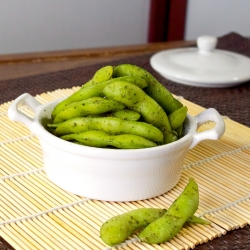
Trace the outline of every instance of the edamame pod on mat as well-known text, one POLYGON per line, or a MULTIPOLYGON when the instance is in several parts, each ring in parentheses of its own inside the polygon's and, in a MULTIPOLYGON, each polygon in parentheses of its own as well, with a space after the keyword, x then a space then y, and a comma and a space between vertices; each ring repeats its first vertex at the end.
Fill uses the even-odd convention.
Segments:
MULTIPOLYGON (((83 85, 85 87, 93 85, 99 82, 107 81, 108 80, 112 77, 113 71, 113 66, 105 66, 96 71, 96 72, 93 77, 93 78, 83 85)), ((81 94, 82 92, 80 88, 79 90, 75 92, 67 98, 61 102, 57 104, 53 111, 51 115, 53 119, 54 119, 57 114, 68 104, 77 101, 81 101, 81 94)), ((93 96, 94 95, 88 97, 84 99, 86 99, 93 96)))
POLYGON ((195 213, 198 208, 199 202, 199 193, 198 186, 194 178, 189 178, 189 182, 187 184, 185 188, 179 196, 172 204, 168 209, 168 213, 177 216, 181 216, 186 218, 186 220, 192 216, 195 213))
POLYGON ((112 246, 119 244, 123 242, 136 230, 146 226, 164 214, 166 210, 162 209, 152 208, 139 208, 120 215, 115 216, 106 221, 102 226, 100 230, 100 237, 107 245, 112 246))
POLYGON ((167 241, 174 237, 181 229, 191 216, 193 216, 198 208, 199 202, 199 195, 198 186, 194 179, 190 177, 188 184, 180 195, 173 203, 168 210, 163 216, 149 224, 139 235, 139 239, 145 242, 152 244, 159 244, 167 241))
POLYGON ((114 111, 122 109, 126 108, 124 107, 126 106, 122 104, 115 101, 100 97, 93 97, 79 102, 75 102, 69 105, 65 109, 58 113, 54 120, 54 123, 60 123, 67 120, 71 119, 75 117, 82 117, 87 115, 102 114, 109 111, 114 111))
POLYGON ((135 149, 144 148, 155 147, 157 144, 140 136, 130 134, 112 135, 102 131, 92 130, 91 130, 77 134, 70 134, 62 136, 61 139, 72 141, 76 140, 77 141, 84 145, 88 146, 97 147, 101 148, 111 146, 120 149, 135 149))
POLYGON ((150 224, 139 234, 138 238, 142 241, 151 244, 158 244, 169 241, 171 239, 179 232, 185 223, 185 218, 172 215, 171 215, 167 213, 161 217, 150 224))
MULTIPOLYGON (((100 237, 107 245, 112 246, 119 244, 123 242, 137 230, 142 229, 157 219, 163 216, 167 211, 166 209, 152 208, 138 208, 140 209, 135 209, 125 213, 115 216, 104 222, 100 229, 100 237)), ((188 219, 187 223, 199 224, 206 225, 210 224, 210 222, 201 218, 197 217, 193 215, 188 219)), ((172 229, 172 234, 174 232, 172 229)))
POLYGON ((152 125, 144 122, 132 121, 122 119, 114 117, 81 117, 71 119, 59 124, 53 124, 48 126, 56 128, 54 134, 58 136, 75 133, 75 134, 87 131, 88 130, 100 130, 106 132, 110 134, 133 134, 144 137, 149 140, 161 143, 163 142, 163 134, 159 129, 152 125))
POLYGON ((119 65, 114 67, 113 77, 128 76, 134 76, 139 77, 147 81, 148 85, 149 86, 144 89, 146 93, 160 104, 167 114, 168 114, 183 106, 181 102, 180 102, 160 83, 147 71, 144 69, 135 65, 129 64, 121 64, 119 65))

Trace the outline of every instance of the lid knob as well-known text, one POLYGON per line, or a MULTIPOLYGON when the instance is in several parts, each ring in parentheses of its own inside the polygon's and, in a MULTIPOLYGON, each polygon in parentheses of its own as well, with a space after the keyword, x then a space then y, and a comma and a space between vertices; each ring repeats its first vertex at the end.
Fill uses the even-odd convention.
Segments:
POLYGON ((198 37, 197 41, 197 45, 199 49, 199 52, 204 54, 211 53, 215 48, 217 44, 217 39, 216 37, 208 36, 201 36, 199 37, 198 37))

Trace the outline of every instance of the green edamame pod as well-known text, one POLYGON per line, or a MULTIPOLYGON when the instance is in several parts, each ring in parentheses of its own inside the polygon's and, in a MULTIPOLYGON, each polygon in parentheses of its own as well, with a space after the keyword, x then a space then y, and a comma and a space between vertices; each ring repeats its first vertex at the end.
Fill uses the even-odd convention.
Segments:
POLYGON ((105 222, 102 226, 100 230, 100 237, 107 245, 112 246, 119 244, 123 242, 134 232, 142 227, 145 227, 156 219, 160 217, 165 213, 165 209, 149 208, 139 208, 117 216, 113 217, 105 222))
MULTIPOLYGON (((113 66, 105 66, 96 71, 96 72, 93 77, 93 78, 83 85, 85 89, 87 86, 91 86, 99 82, 105 81, 109 80, 112 76, 113 72, 113 66)), ((75 92, 64 100, 56 105, 56 106, 52 112, 51 116, 53 120, 57 114, 67 105, 73 102, 79 101, 83 100, 82 95, 82 88, 75 92)), ((88 97, 93 97, 93 95, 92 96, 88 96, 84 99, 90 98, 88 97)))
POLYGON ((120 118, 126 120, 134 121, 138 121, 139 120, 141 115, 137 112, 129 109, 122 109, 124 110, 119 110, 114 112, 113 115, 115 117, 120 118))
POLYGON ((171 215, 167 213, 161 217, 150 224, 140 233, 138 237, 139 237, 141 241, 151 244, 159 244, 167 241, 173 238, 180 230, 185 223, 185 219, 183 217, 179 217, 171 215))
POLYGON ((189 181, 182 193, 177 198, 168 209, 168 213, 177 216, 185 217, 187 219, 186 220, 192 216, 196 211, 198 209, 199 201, 199 193, 198 186, 194 179, 189 177, 189 181))
POLYGON ((181 229, 186 222, 189 223, 206 225, 210 224, 210 222, 197 217, 192 216, 191 218, 186 221, 184 217, 180 217, 174 216, 166 212, 163 216, 149 224, 148 228, 146 228, 139 234, 139 238, 143 241, 152 244, 159 244, 167 241, 173 238, 181 229))
POLYGON ((155 143, 140 136, 135 135, 131 134, 111 135, 105 132, 101 131, 94 130, 90 130, 88 131, 77 134, 70 134, 62 136, 61 139, 72 141, 76 140, 84 145, 93 147, 97 147, 101 148, 110 146, 121 149, 133 149, 146 148, 158 146, 155 143))
POLYGON ((131 211, 127 213, 132 216, 138 221, 138 225, 137 229, 144 227, 145 227, 152 222, 163 215, 167 210, 166 209, 152 208, 140 208, 131 211))
POLYGON ((141 88, 145 88, 148 85, 146 81, 140 78, 131 76, 125 76, 123 77, 115 78, 105 81, 99 82, 95 84, 84 86, 82 88, 80 92, 79 90, 78 97, 75 96, 75 98, 83 100, 83 98, 89 97, 100 96, 104 96, 103 91, 103 89, 109 84, 118 81, 124 81, 132 83, 136 85, 141 88))
POLYGON ((74 96, 74 99, 79 101, 84 100, 91 97, 104 97, 103 90, 108 84, 118 81, 124 81, 132 83, 136 85, 141 88, 145 88, 147 86, 147 82, 144 80, 140 78, 128 76, 125 76, 123 77, 112 79, 94 84, 94 85, 87 86, 86 89, 84 86, 78 94, 74 96))
POLYGON ((131 215, 124 214, 121 216, 117 216, 117 218, 112 218, 112 221, 109 221, 108 224, 104 224, 101 229, 100 234, 101 239, 108 245, 110 246, 114 246, 123 242, 134 232, 137 227, 138 222, 135 218, 130 216, 131 215), (119 226, 115 226, 118 224, 119 226))
POLYGON ((164 136, 164 143, 168 143, 174 140, 170 124, 167 116, 165 112, 162 108, 154 99, 150 97, 141 89, 135 85, 127 82, 121 81, 117 81, 108 85, 103 89, 103 93, 109 98, 120 103, 122 103, 128 107, 128 108, 140 113, 143 118, 146 122, 151 124, 160 129, 164 136))
POLYGON ((71 119, 75 117, 81 117, 92 114, 92 115, 97 114, 101 114, 109 111, 113 111, 123 109, 126 107, 122 104, 115 101, 104 98, 98 97, 93 97, 79 102, 75 102, 69 105, 65 109, 58 113, 54 120, 54 123, 60 123, 67 120, 71 119))
POLYGON ((57 125, 49 125, 52 127, 56 128, 54 133, 58 136, 63 135, 75 133, 75 134, 83 132, 90 130, 100 130, 114 135, 121 134, 132 134, 140 136, 145 138, 149 140, 161 143, 163 142, 163 135, 161 131, 157 128, 150 124, 144 122, 132 121, 124 120, 119 118, 113 117, 99 117, 93 118, 85 117, 79 118, 74 118, 66 121, 57 125))
MULTIPOLYGON (((124 81, 132 83, 136 85, 142 89, 143 89, 148 86, 147 81, 141 78, 133 76, 123 76, 121 77, 113 78, 109 80, 101 82, 98 83, 99 86, 100 84, 100 91, 106 86, 110 83, 114 82, 118 80, 119 81, 124 81)), ((89 85, 88 87, 90 87, 89 85)))
POLYGON ((136 76, 141 78, 147 81, 148 85, 149 86, 144 89, 146 93, 160 104, 167 114, 168 114, 178 109, 183 106, 182 103, 177 100, 167 89, 152 76, 149 72, 142 68, 135 65, 129 64, 122 64, 114 67, 113 77, 117 77, 129 75, 132 76, 136 76))
POLYGON ((163 216, 149 224, 138 236, 142 241, 152 244, 159 244, 167 241, 174 237, 188 220, 192 216, 193 216, 197 209, 199 204, 199 197, 198 186, 194 179, 190 177, 189 182, 183 191, 177 199, 173 203, 168 210, 163 216))
POLYGON ((185 106, 181 107, 181 108, 174 111, 168 115, 169 121, 172 129, 174 130, 181 126, 183 123, 187 115, 187 112, 188 110, 186 106, 185 106))
POLYGON ((81 86, 84 87, 85 87, 93 85, 99 82, 105 81, 109 80, 112 76, 114 67, 109 65, 107 66, 105 66, 96 71, 94 75, 91 80, 86 83, 81 86))
POLYGON ((184 127, 182 123, 181 126, 180 126, 176 129, 175 130, 178 136, 178 138, 181 138, 183 134, 183 129, 184 127))
POLYGON ((118 78, 106 80, 106 81, 95 82, 90 84, 86 84, 80 89, 74 93, 66 99, 58 104, 54 109, 52 113, 52 118, 54 119, 58 113, 64 110, 64 109, 68 107, 66 106, 72 103, 85 100, 92 97, 103 97, 103 89, 109 84, 116 81, 121 80, 129 82, 134 84, 141 88, 145 88, 148 85, 146 81, 140 78, 131 76, 126 76, 118 78))
MULTIPOLYGON (((167 211, 166 209, 152 208, 139 208, 113 217, 108 220, 101 226, 100 231, 100 237, 107 245, 112 246, 119 244, 123 242, 137 230, 145 227, 157 219, 164 215, 167 211)), ((206 225, 210 224, 210 222, 201 218, 197 217, 193 215, 188 219, 187 223, 199 224, 206 225)), ((172 233, 173 235, 173 230, 172 233)))

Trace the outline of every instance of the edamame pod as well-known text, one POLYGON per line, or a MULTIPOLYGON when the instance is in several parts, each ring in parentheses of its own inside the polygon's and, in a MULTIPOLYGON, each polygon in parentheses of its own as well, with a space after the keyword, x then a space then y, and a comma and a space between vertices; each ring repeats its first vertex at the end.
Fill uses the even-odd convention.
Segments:
POLYGON ((175 130, 178 136, 178 138, 181 138, 183 135, 183 130, 184 126, 182 123, 181 126, 180 126, 176 129, 175 130))
POLYGON ((122 103, 128 107, 128 108, 140 113, 143 118, 146 122, 151 124, 160 129, 164 136, 164 143, 168 143, 174 140, 170 124, 167 116, 165 112, 162 108, 154 99, 150 97, 141 89, 135 85, 127 82, 121 81, 117 81, 108 85, 103 89, 103 93, 109 98, 120 103, 122 103))
POLYGON ((75 117, 81 117, 92 114, 92 115, 97 114, 101 114, 109 111, 113 111, 123 109, 126 107, 122 104, 115 101, 104 98, 98 97, 93 97, 79 102, 75 102, 69 105, 56 116, 54 120, 54 123, 60 123, 67 120, 71 119, 75 117))
POLYGON ((198 209, 199 201, 199 193, 198 186, 194 178, 189 178, 189 181, 182 193, 179 196, 172 204, 168 209, 168 213, 172 215, 177 216, 185 217, 187 219, 186 220, 192 216, 196 211, 198 209))
POLYGON ((159 244, 167 241, 173 238, 180 230, 185 223, 185 219, 183 217, 179 217, 171 215, 167 213, 161 217, 150 224, 140 233, 138 237, 139 237, 141 241, 151 244, 159 244))
POLYGON ((86 88, 84 87, 79 91, 77 95, 75 93, 74 98, 75 100, 73 101, 79 101, 84 100, 91 97, 104 97, 103 90, 108 84, 118 81, 124 81, 132 83, 136 85, 141 88, 145 88, 147 86, 147 82, 144 80, 140 78, 128 76, 124 76, 124 77, 117 78, 108 80, 107 81, 99 82, 93 85, 87 86, 86 88))
MULTIPOLYGON (((123 242, 137 230, 145 227, 157 219, 164 215, 167 211, 166 209, 152 208, 139 208, 113 217, 108 220, 101 226, 100 231, 100 237, 107 245, 112 246, 119 244, 123 242)), ((193 215, 188 219, 187 223, 199 224, 206 225, 210 224, 210 222, 201 218, 197 217, 193 215)), ((173 230, 172 233, 173 235, 173 230)))
POLYGON ((183 123, 187 115, 187 112, 188 110, 186 106, 185 106, 181 107, 181 108, 174 111, 168 115, 169 121, 172 129, 174 130, 180 127, 183 123))
POLYGON ((119 65, 114 67, 113 77, 117 77, 129 75, 130 76, 136 76, 141 78, 147 81, 148 85, 149 86, 144 89, 146 93, 160 104, 167 114, 168 114, 178 109, 183 106, 182 103, 177 100, 167 89, 152 76, 149 72, 142 68, 135 65, 129 64, 121 64, 119 65))
POLYGON ((101 239, 108 245, 110 246, 114 246, 123 242, 134 232, 137 228, 138 221, 133 217, 127 214, 123 214, 125 215, 119 216, 116 218, 112 219, 112 221, 108 221, 108 224, 104 224, 101 229, 100 234, 101 239), (118 226, 117 228, 116 224, 118 220, 118 226))
POLYGON ((115 117, 120 118, 126 120, 135 121, 139 120, 141 115, 137 112, 129 109, 122 109, 124 110, 119 110, 114 112, 113 115, 115 117))
POLYGON ((115 216, 105 222, 102 226, 100 230, 100 237, 107 245, 112 246, 119 244, 123 242, 134 232, 142 227, 146 226, 150 223, 164 214, 166 210, 162 209, 152 208, 139 208, 120 215, 115 216))
POLYGON ((163 215, 163 216, 153 222, 146 228, 139 234, 139 238, 143 241, 152 244, 159 244, 167 241, 173 238, 181 229, 185 223, 201 224, 206 225, 211 224, 208 221, 192 216, 192 218, 185 222, 185 218, 172 215, 167 212, 163 215))
POLYGON ((92 97, 102 97, 104 96, 103 91, 104 87, 113 82, 121 80, 129 82, 134 84, 141 88, 145 88, 148 85, 146 81, 140 78, 131 76, 125 76, 120 78, 110 79, 105 81, 97 82, 91 84, 87 84, 83 85, 83 87, 74 93, 66 99, 58 104, 54 109, 52 113, 52 118, 54 119, 58 113, 64 110, 69 104, 80 101, 85 100, 92 97))
MULTIPOLYGON (((85 89, 87 86, 91 86, 99 82, 107 81, 108 80, 112 77, 113 71, 113 66, 105 66, 96 71, 96 72, 92 78, 92 79, 83 85, 85 89)), ((51 115, 52 119, 54 119, 59 112, 67 105, 70 103, 83 100, 81 97, 82 89, 82 88, 80 89, 61 102, 57 104, 53 111, 51 115)), ((90 97, 93 97, 93 95, 88 97, 84 99, 86 99, 90 97)))
POLYGON ((70 134, 62 136, 61 139, 62 139, 70 141, 75 140, 83 144, 84 145, 93 147, 97 147, 101 148, 110 146, 121 149, 133 149, 146 148, 153 147, 157 146, 157 144, 140 136, 135 135, 131 134, 111 135, 105 132, 101 131, 94 130, 91 130, 77 134, 70 134))
POLYGON ((177 199, 173 203, 168 210, 163 216, 149 224, 138 236, 142 241, 152 244, 159 244, 167 241, 174 237, 188 220, 192 216, 193 216, 197 209, 199 204, 199 197, 198 186, 194 179, 190 177, 189 182, 183 191, 177 199))
POLYGON ((86 83, 81 86, 84 87, 85 87, 93 85, 99 82, 105 81, 109 80, 112 76, 114 67, 109 65, 107 66, 105 66, 96 71, 94 75, 91 80, 86 83))
MULTIPOLYGON (((132 83, 143 89, 144 88, 147 86, 147 82, 141 78, 129 76, 126 76, 113 79, 115 78, 106 81, 100 82, 94 85, 89 86, 83 89, 82 92, 92 93, 90 94, 93 96, 104 96, 103 91, 103 89, 109 84, 118 81, 124 81, 132 83)), ((81 98, 85 95, 86 95, 86 93, 82 93, 82 97, 81 98)))
POLYGON ((132 134, 136 135, 141 136, 149 140, 161 143, 163 142, 163 134, 159 129, 152 125, 144 122, 132 121, 124 120, 119 118, 113 117, 95 117, 91 118, 87 117, 78 118, 74 118, 66 121, 57 125, 50 125, 50 127, 56 127, 54 132, 57 136, 75 133, 75 134, 87 131, 88 130, 100 130, 106 132, 110 134, 132 134))

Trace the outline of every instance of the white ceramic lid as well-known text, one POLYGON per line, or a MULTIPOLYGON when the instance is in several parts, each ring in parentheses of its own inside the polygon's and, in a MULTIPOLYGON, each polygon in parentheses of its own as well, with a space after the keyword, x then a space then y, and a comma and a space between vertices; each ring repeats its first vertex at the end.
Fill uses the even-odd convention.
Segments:
POLYGON ((187 85, 207 87, 219 87, 217 88, 235 86, 247 81, 250 80, 250 58, 239 54, 223 50, 215 49, 217 42, 217 38, 209 36, 202 36, 197 39, 197 44, 198 48, 185 48, 166 50, 157 53, 151 57, 150 61, 151 67, 164 77, 175 82, 187 85))

